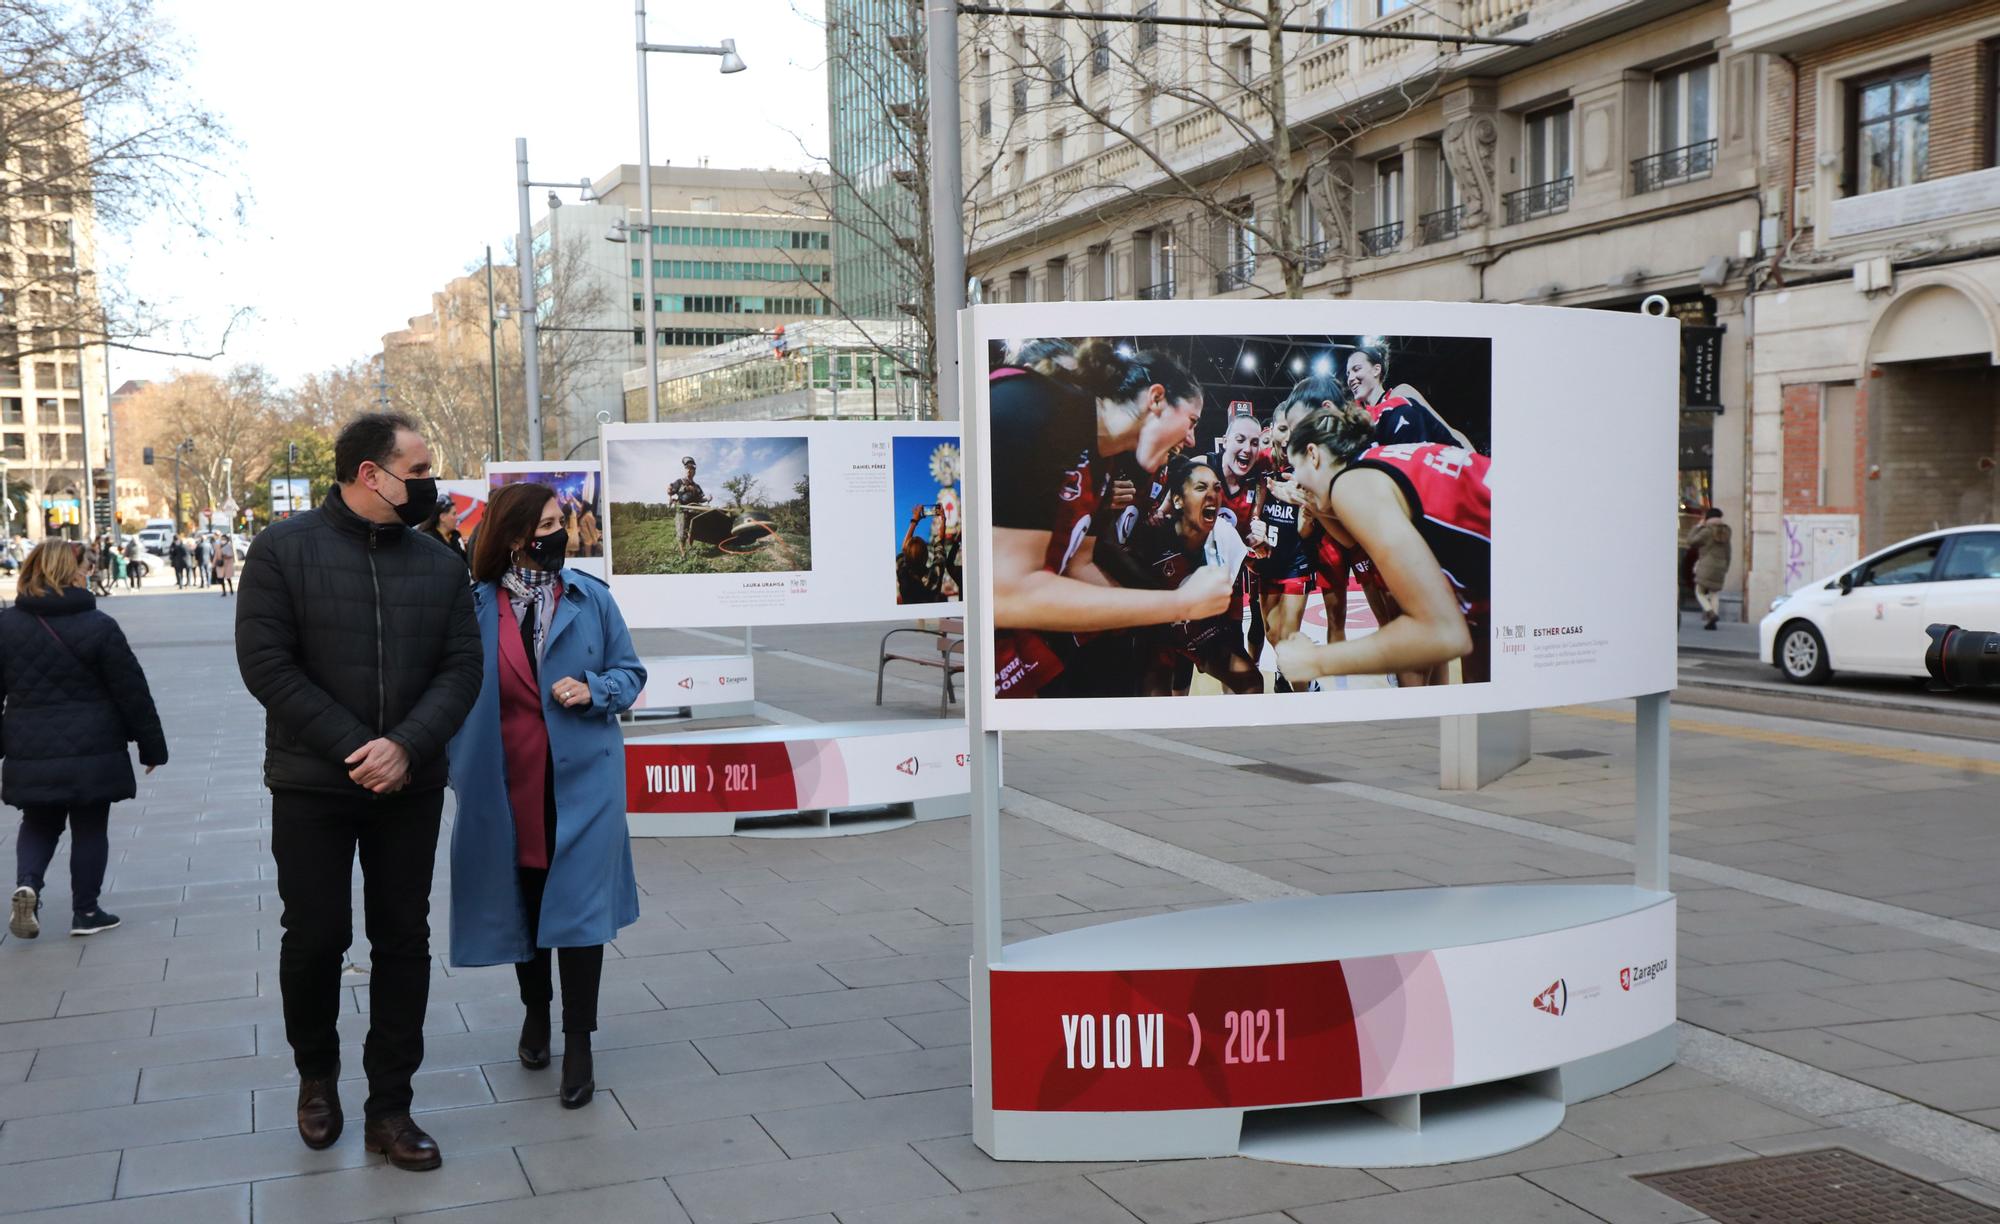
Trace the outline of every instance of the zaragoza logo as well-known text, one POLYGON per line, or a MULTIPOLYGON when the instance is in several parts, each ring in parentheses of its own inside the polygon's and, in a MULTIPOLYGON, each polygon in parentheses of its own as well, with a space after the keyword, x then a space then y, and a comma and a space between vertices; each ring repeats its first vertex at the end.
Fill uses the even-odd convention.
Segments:
POLYGON ((1566 1011, 1568 995, 1565 979, 1558 979, 1533 998, 1533 1005, 1535 1009, 1559 1016, 1566 1011))

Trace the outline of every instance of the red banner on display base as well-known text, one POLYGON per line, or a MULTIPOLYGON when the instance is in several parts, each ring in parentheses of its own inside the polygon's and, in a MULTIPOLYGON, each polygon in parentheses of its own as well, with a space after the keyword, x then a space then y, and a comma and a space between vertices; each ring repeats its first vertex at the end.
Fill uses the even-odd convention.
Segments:
POLYGON ((635 813, 751 812, 792 810, 799 807, 793 764, 785 742, 762 742, 654 745, 635 742, 626 745, 628 811, 635 813))
POLYGON ((1347 984, 1339 961, 1300 964, 1176 970, 1093 972, 993 971, 993 1097, 995 1109, 1033 1111, 1169 1110, 1259 1106, 1358 1097, 1362 1092, 1360 1057, 1347 984))

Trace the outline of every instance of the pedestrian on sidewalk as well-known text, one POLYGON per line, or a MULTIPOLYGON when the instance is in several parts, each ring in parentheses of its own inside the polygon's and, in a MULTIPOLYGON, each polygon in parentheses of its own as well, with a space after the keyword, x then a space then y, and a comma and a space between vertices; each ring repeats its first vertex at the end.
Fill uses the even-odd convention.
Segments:
POLYGON ((193 549, 194 570, 197 588, 205 589, 209 584, 214 558, 214 551, 206 534, 197 536, 193 549))
POLYGON ((224 537, 218 544, 219 553, 215 568, 216 579, 221 588, 221 597, 228 597, 234 593, 234 581, 236 569, 236 561, 233 542, 224 537))
POLYGON ((143 563, 143 551, 137 537, 126 540, 125 549, 127 584, 130 589, 140 589, 143 563))
POLYGON ((184 589, 188 586, 190 557, 189 550, 184 538, 176 534, 169 547, 169 562, 174 572, 177 589, 184 589))
POLYGON ((1725 583, 1731 560, 1731 527, 1723 521, 1722 511, 1711 506, 1705 511, 1702 523, 1688 537, 1687 552, 1692 561, 1694 591, 1702 612, 1704 630, 1716 630, 1719 614, 1719 593, 1725 583))
POLYGON ((349 422, 335 439, 335 488, 319 507, 268 527, 253 543, 236 612, 236 653, 245 685, 267 711, 265 779, 273 794, 271 846, 283 910, 279 977, 286 1031, 300 1078, 297 1119, 301 1139, 313 1150, 334 1144, 345 1125, 338 1095, 342 964, 352 939, 351 876, 357 849, 363 874, 367 937, 371 946, 370 1025, 362 1053, 369 1086, 364 1144, 400 1169, 434 1169, 443 1162, 437 1143, 410 1118, 413 1076, 421 1064, 430 975, 429 900, 446 778, 445 750, 480 691, 481 651, 465 569, 454 556, 413 532, 434 509, 433 454, 409 417, 369 412, 349 422))
POLYGON ((604 945, 640 916, 628 827, 623 738, 616 718, 634 703, 647 678, 621 614, 604 582, 564 567, 568 541, 561 505, 549 486, 526 483, 502 487, 489 501, 472 563, 473 595, 483 648, 484 679, 473 711, 450 745, 451 781, 457 802, 451 853, 451 958, 454 965, 514 964, 525 1014, 517 1051, 523 1065, 537 1070, 550 1065, 552 959, 560 965, 564 1054, 559 1103, 566 1109, 582 1108, 595 1094, 590 1034, 596 1030, 604 945))
POLYGON ((137 794, 127 743, 136 742, 147 773, 168 761, 167 745, 146 678, 117 621, 98 610, 87 588, 86 546, 53 539, 35 548, 22 567, 15 604, 0 614, 0 694, 4 694, 4 719, 0 719, 0 800, 23 811, 17 839, 17 886, 12 895, 9 929, 16 938, 37 938, 44 877, 66 823, 71 831, 71 935, 90 935, 117 927, 121 919, 102 910, 99 899, 108 860, 109 805, 137 794))

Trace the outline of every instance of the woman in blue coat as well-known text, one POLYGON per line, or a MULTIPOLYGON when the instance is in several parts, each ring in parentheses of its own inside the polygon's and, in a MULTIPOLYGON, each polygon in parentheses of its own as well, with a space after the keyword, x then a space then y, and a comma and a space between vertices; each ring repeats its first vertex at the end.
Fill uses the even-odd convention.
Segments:
POLYGON ((646 678, 621 615, 602 581, 562 567, 568 542, 555 492, 541 484, 517 484, 499 489, 490 500, 471 562, 475 607, 485 651, 484 681, 473 711, 449 747, 451 785, 457 799, 452 841, 451 961, 455 965, 515 964, 525 1014, 518 1051, 522 1064, 537 1069, 549 1065, 552 958, 561 968, 565 1046, 560 1100, 564 1108, 580 1108, 595 1094, 590 1034, 595 1030, 604 945, 640 915, 627 823, 623 738, 616 717, 636 700, 646 678))

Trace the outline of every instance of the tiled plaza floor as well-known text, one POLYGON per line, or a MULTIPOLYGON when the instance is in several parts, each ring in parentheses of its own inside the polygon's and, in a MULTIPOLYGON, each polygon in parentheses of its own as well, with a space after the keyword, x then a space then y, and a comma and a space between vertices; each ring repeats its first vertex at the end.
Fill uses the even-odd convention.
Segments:
MULTIPOLYGON (((1531 1148, 1472 1165, 1366 1172, 1224 1160, 1138 1165, 1022 1165, 991 1162, 968 1139, 966 821, 832 840, 648 840, 635 843, 645 913, 606 960, 596 1103, 573 1113, 556 1107, 556 1071, 525 1072, 512 1055, 519 1018, 510 971, 443 969, 443 874, 434 888, 438 959, 417 1105, 447 1154, 440 1172, 401 1174, 362 1152, 358 1124, 330 1151, 308 1152, 291 1129, 294 1082, 276 995, 277 908, 260 771, 262 717, 237 680, 225 599, 153 592, 110 600, 153 679, 175 758, 114 813, 108 904, 126 925, 103 937, 0 941, 0 1211, 46 1221, 701 1221, 911 1221, 1187 1222, 1689 1221, 1700 1216, 1632 1180, 1632 1174, 1838 1143, 1991 1202, 2000 1195, 2000 750, 1684 709, 1674 743, 1684 1063, 1626 1091, 1572 1108, 1561 1130, 1531 1148)), ((1483 793, 1438 792, 1434 722, 1155 736, 1009 736, 1006 781, 1030 799, 1004 821, 1008 938, 1244 896, 1242 880, 1310 893, 1481 882, 1628 878, 1632 727, 1614 707, 1536 716, 1536 759, 1483 793), (1046 811, 1138 835, 1122 854, 1052 826, 1046 811), (1235 766, 1277 761, 1334 781, 1284 781, 1235 766)), ((808 717, 871 717, 873 630, 759 632, 758 696, 808 717)), ((881 717, 934 714, 934 688, 892 683, 881 717)), ((357 1074, 368 980, 358 967, 342 1023, 357 1074)), ((694 634, 643 634, 647 652, 709 652, 716 643, 694 634)), ((50 874, 49 915, 67 906, 66 856, 50 874)), ((345 1085, 350 1118, 359 1118, 359 1081, 345 1085)))

